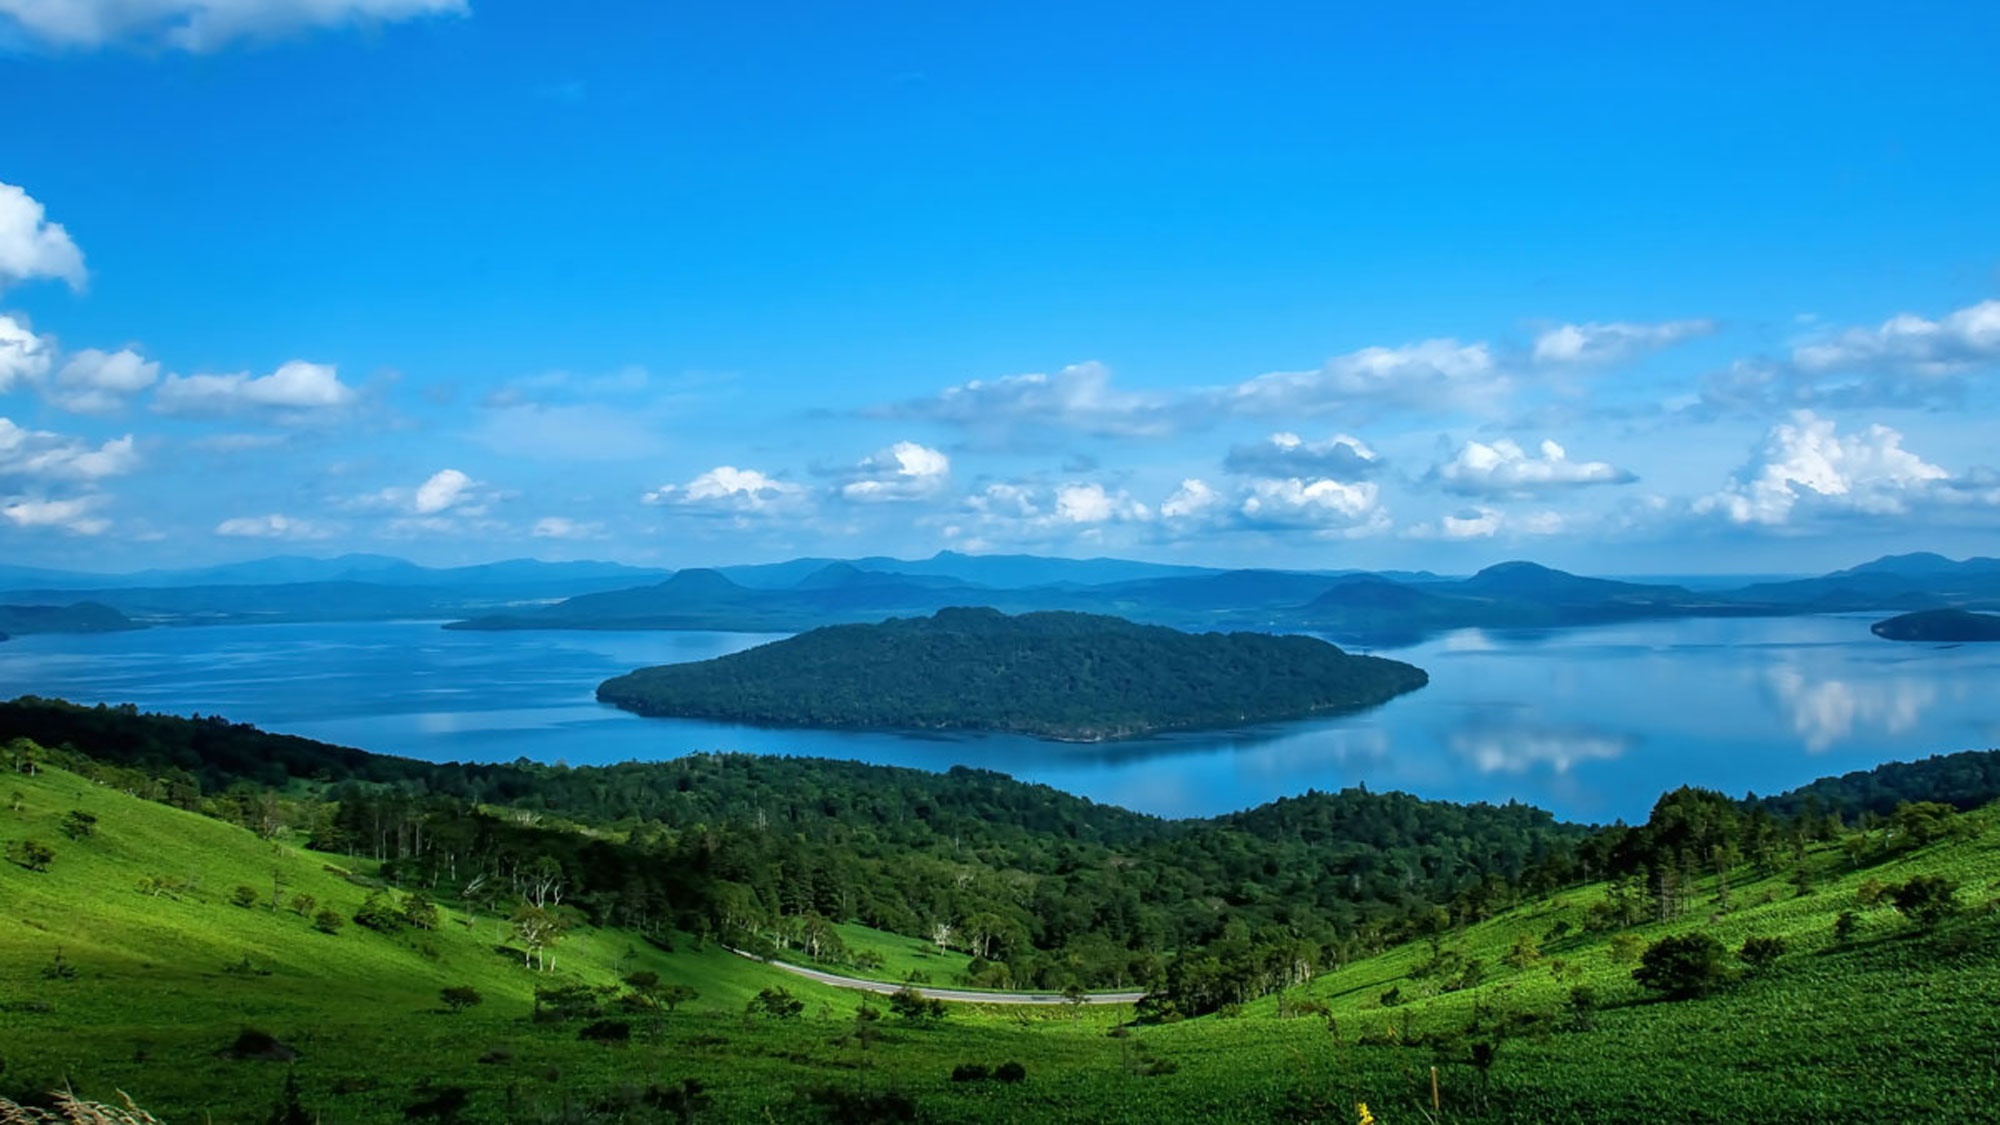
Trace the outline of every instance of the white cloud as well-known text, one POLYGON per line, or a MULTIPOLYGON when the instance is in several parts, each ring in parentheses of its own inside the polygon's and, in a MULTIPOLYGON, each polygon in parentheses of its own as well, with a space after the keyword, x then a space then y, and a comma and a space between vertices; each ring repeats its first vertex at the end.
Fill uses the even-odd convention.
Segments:
POLYGON ((1899 314, 1873 329, 1851 328, 1830 338, 1794 348, 1792 360, 1800 370, 1814 374, 1844 371, 1877 371, 1926 378, 1950 377, 1985 364, 2000 362, 2000 300, 1989 300, 1954 311, 1935 321, 1913 314, 1899 314))
MULTIPOLYGON (((82 289, 87 277, 83 256, 61 223, 47 222, 44 206, 18 186, 0 182, 0 289, 21 281, 40 278, 62 279, 73 289, 82 289)), ((5 13, 23 0, 0 0, 0 13, 5 13)), ((53 7, 62 5, 65 0, 38 0, 53 7)))
POLYGON ((1355 480, 1371 476, 1383 466, 1382 458, 1361 439, 1345 434, 1338 434, 1322 441, 1308 442, 1291 432, 1279 432, 1256 444, 1232 446, 1225 460, 1225 468, 1232 473, 1270 477, 1304 477, 1355 480))
POLYGON ((1170 520, 1202 520, 1211 518, 1226 507, 1228 500, 1222 493, 1198 478, 1190 478, 1182 481, 1177 490, 1161 503, 1159 510, 1161 517, 1170 520))
POLYGON ((221 522, 214 528, 215 534, 226 537, 251 538, 282 540, 317 540, 331 538, 333 530, 324 525, 275 513, 260 516, 231 518, 221 522))
POLYGON ((1710 320, 1698 319, 1649 324, 1617 322, 1609 323, 1564 324, 1541 333, 1534 342, 1532 355, 1535 362, 1542 365, 1599 366, 1611 364, 1643 352, 1653 351, 1687 340, 1711 334, 1716 325, 1710 320))
POLYGON ((414 512, 420 515, 431 515, 443 512, 467 503, 472 497, 477 482, 460 470, 448 468, 434 474, 415 490, 411 505, 414 512))
POLYGON ((530 531, 535 538, 563 540, 573 540, 603 538, 604 533, 603 524, 576 521, 566 517, 551 516, 538 519, 530 531))
POLYGON ((806 490, 801 486, 773 478, 759 471, 724 465, 701 473, 684 485, 666 484, 641 496, 644 503, 735 517, 774 516, 802 510, 807 500, 806 490))
POLYGON ((1525 513, 1510 513, 1488 505, 1475 506, 1441 514, 1436 520, 1419 523, 1405 528, 1403 534, 1409 538, 1423 540, 1465 541, 1505 537, 1514 538, 1544 537, 1562 534, 1572 529, 1570 520, 1561 513, 1547 510, 1525 513))
POLYGON ((1245 521, 1261 526, 1322 528, 1365 526, 1379 511, 1379 487, 1371 482, 1348 483, 1329 479, 1256 479, 1238 508, 1245 521))
POLYGON ((1372 347, 1330 359, 1316 371, 1267 373, 1215 393, 1216 405, 1227 412, 1255 416, 1300 417, 1353 408, 1394 408, 1447 411, 1478 410, 1487 407, 1509 390, 1512 383, 1485 343, 1462 344, 1452 339, 1434 339, 1394 348, 1372 347))
POLYGON ((1041 428, 1113 436, 1158 436, 1174 429, 1170 401, 1163 395, 1122 392, 1113 388, 1110 370, 1101 363, 1091 361, 1070 365, 1053 374, 1032 373, 987 380, 973 380, 947 389, 935 396, 870 411, 877 416, 918 419, 948 424, 1001 439, 1021 428, 1041 428))
POLYGON ((192 52, 211 51, 238 39, 275 36, 303 30, 369 22, 389 22, 427 15, 468 13, 467 0, 0 0, 0 12, 40 40, 61 47, 93 47, 116 41, 157 43, 192 52))
POLYGON ((1893 516, 1907 512, 1912 503, 1935 495, 1952 474, 1902 447, 1903 434, 1879 423, 1857 433, 1839 435, 1835 422, 1801 410, 1769 431, 1760 449, 1721 491, 1698 499, 1692 508, 1697 515, 1717 514, 1733 524, 1778 527, 1794 522, 1797 509, 1893 516))
POLYGON ((876 502, 918 500, 936 496, 950 484, 950 459, 939 450, 909 441, 902 441, 867 457, 854 469, 854 478, 841 486, 839 492, 844 499, 860 502, 876 502))
POLYGON ((26 322, 0 313, 0 393, 10 392, 19 384, 39 382, 49 371, 56 353, 56 341, 52 336, 37 336, 26 322))
POLYGON ((1143 521, 1152 517, 1147 506, 1134 500, 1123 490, 1111 491, 1097 483, 1059 485, 1054 494, 1054 517, 1058 522, 1074 524, 1101 524, 1113 522, 1143 521))
POLYGON ((91 514, 103 501, 102 496, 87 496, 64 500, 50 500, 21 497, 12 498, 0 504, 0 514, 17 527, 23 529, 56 528, 76 535, 95 536, 109 529, 110 521, 91 514))
POLYGON ((158 379, 160 365, 129 349, 109 353, 96 349, 86 349, 71 355, 59 370, 45 393, 49 401, 66 410, 81 413, 106 413, 117 410, 131 397, 153 385, 158 379))
POLYGON ((50 432, 24 429, 8 418, 0 417, 0 476, 94 481, 131 472, 140 462, 132 435, 107 441, 95 447, 81 440, 50 432))
POLYGON ((1563 447, 1550 439, 1542 442, 1537 454, 1531 455, 1510 439, 1501 439, 1489 444, 1474 440, 1467 440, 1452 459, 1436 467, 1434 473, 1448 491, 1469 496, 1524 496, 1555 489, 1592 485, 1630 483, 1636 476, 1605 461, 1571 461, 1563 447))
POLYGON ((339 380, 335 366, 294 360, 286 363, 269 375, 254 378, 246 373, 218 375, 169 376, 154 394, 154 409, 164 413, 203 416, 222 416, 250 411, 273 411, 290 420, 347 406, 356 400, 356 392, 339 380))

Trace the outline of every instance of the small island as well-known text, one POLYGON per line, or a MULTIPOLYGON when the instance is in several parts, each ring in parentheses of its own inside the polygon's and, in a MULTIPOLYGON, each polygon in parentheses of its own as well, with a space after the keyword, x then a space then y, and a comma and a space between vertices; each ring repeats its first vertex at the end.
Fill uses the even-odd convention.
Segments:
POLYGON ((1971 612, 1959 609, 1938 609, 1905 614, 1877 622, 1870 627, 1876 636, 1895 641, 1937 642, 1959 643, 2000 641, 2000 615, 1971 612))
POLYGON ((828 626, 722 658, 642 669, 604 682, 596 692, 601 701, 644 715, 797 727, 991 731, 1082 743, 1133 738, 1161 732, 1237 726, 1362 709, 1426 685, 1426 672, 1395 660, 1353 655, 1314 637, 1252 633, 1191 634, 1114 617, 1070 612, 1040 612, 1009 616, 988 608, 946 608, 929 617, 892 619, 878 624, 828 626))

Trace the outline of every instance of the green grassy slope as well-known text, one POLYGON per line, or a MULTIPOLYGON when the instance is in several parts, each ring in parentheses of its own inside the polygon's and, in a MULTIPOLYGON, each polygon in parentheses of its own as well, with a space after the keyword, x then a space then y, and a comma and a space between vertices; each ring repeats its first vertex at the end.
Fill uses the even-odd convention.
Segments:
MULTIPOLYGON (((46 873, 0 863, 0 1094, 73 1081, 80 1093, 108 1098, 123 1088, 170 1123, 264 1121, 286 1076, 286 1063, 219 1058, 243 1027, 264 1029, 301 1052, 294 1066, 305 1105, 324 1122, 392 1122, 448 1086, 468 1090, 467 1121, 841 1120, 1350 1121, 1363 1100, 1381 1121, 1811 1121, 1978 1120, 1999 1102, 2000 920, 1985 909, 2000 891, 2000 808, 1971 814, 1981 833, 1856 867, 1833 845, 1811 852, 1812 890, 1738 870, 1724 911, 1705 882, 1680 920, 1627 930, 1644 940, 1704 929, 1734 948, 1748 935, 1784 937, 1789 950, 1772 965, 1701 1000, 1654 1001, 1615 955, 1616 935, 1582 931, 1603 886, 1582 887, 1445 936, 1440 946, 1486 967, 1483 984, 1445 992, 1450 974, 1421 974, 1432 948, 1417 941, 1343 968, 1230 1016, 1120 1029, 1132 1012, 958 1008, 938 1027, 855 1019, 859 997, 811 985, 711 947, 664 952, 623 931, 577 929, 559 948, 557 973, 535 975, 502 951, 499 923, 452 912, 435 933, 386 936, 352 925, 329 937, 292 913, 230 904, 237 883, 268 893, 274 866, 288 885, 350 915, 367 893, 368 864, 332 870, 326 857, 49 771, 0 779, 0 846, 33 836, 58 852, 46 873), (702 997, 668 1017, 632 1017, 640 1032, 629 1047, 581 1042, 577 1025, 530 1022, 532 988, 559 979, 606 986, 637 968, 696 986, 702 997), (1956 880, 1967 913, 1929 933, 1859 894, 1867 882, 1898 883, 1923 872, 1956 880), (774 983, 807 1001, 797 1020, 747 1019, 745 1000, 774 983), (956 1065, 1023 1063, 1025 1083, 952 1082, 956 1065), (473 985, 487 1002, 461 1015, 440 1011, 439 987, 473 985), (178 897, 152 897, 135 888, 149 875, 197 882, 178 897), (99 817, 95 836, 70 841, 59 823, 74 808, 99 817), (695 1078, 707 1091, 688 1119, 668 1092, 695 1078), (1523 934, 1541 943, 1539 960, 1516 968, 1503 960, 1523 934), (1580 1022, 1569 1001, 1576 986, 1594 989, 1597 1008, 1580 1022), (1837 944, 1833 920, 1849 909, 1861 915, 1857 933, 1837 944), (43 979, 59 945, 76 978, 43 979), (1438 1066, 1443 1112, 1429 1110, 1431 1066, 1438 1066), (1491 1045, 1490 1066, 1473 1065, 1477 1044, 1491 1045)), ((885 977, 914 966, 946 978, 905 939, 844 926, 843 939, 886 954, 885 977)))

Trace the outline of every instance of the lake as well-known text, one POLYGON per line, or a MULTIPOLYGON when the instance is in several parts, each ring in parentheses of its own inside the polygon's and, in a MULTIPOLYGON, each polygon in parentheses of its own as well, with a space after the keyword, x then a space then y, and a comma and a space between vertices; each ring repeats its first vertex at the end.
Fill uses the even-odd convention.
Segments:
POLYGON ((1105 802, 1168 816, 1218 814, 1289 795, 1361 784, 1457 801, 1518 799, 1578 820, 1643 819, 1658 793, 1684 783, 1765 794, 1884 761, 2000 745, 2000 646, 1900 645, 1871 637, 1868 617, 1684 620, 1538 632, 1457 631, 1414 646, 1379 651, 1428 669, 1431 686, 1360 715, 1086 747, 1014 737, 772 730, 713 723, 639 718, 594 702, 596 683, 641 665, 710 658, 775 638, 729 633, 445 632, 434 621, 166 628, 97 636, 31 636, 0 643, 0 697, 35 694, 176 713, 217 714, 287 733, 430 760, 539 760, 586 764, 727 750, 824 756, 936 769, 962 764, 992 768, 1105 802))

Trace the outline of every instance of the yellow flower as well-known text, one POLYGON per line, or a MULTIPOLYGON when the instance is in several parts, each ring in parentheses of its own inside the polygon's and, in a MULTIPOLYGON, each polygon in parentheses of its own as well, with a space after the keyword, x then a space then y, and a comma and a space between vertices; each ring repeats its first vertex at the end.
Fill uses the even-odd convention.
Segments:
POLYGON ((1376 1120, 1365 1102, 1357 1103, 1358 1125, 1376 1125, 1376 1120))

